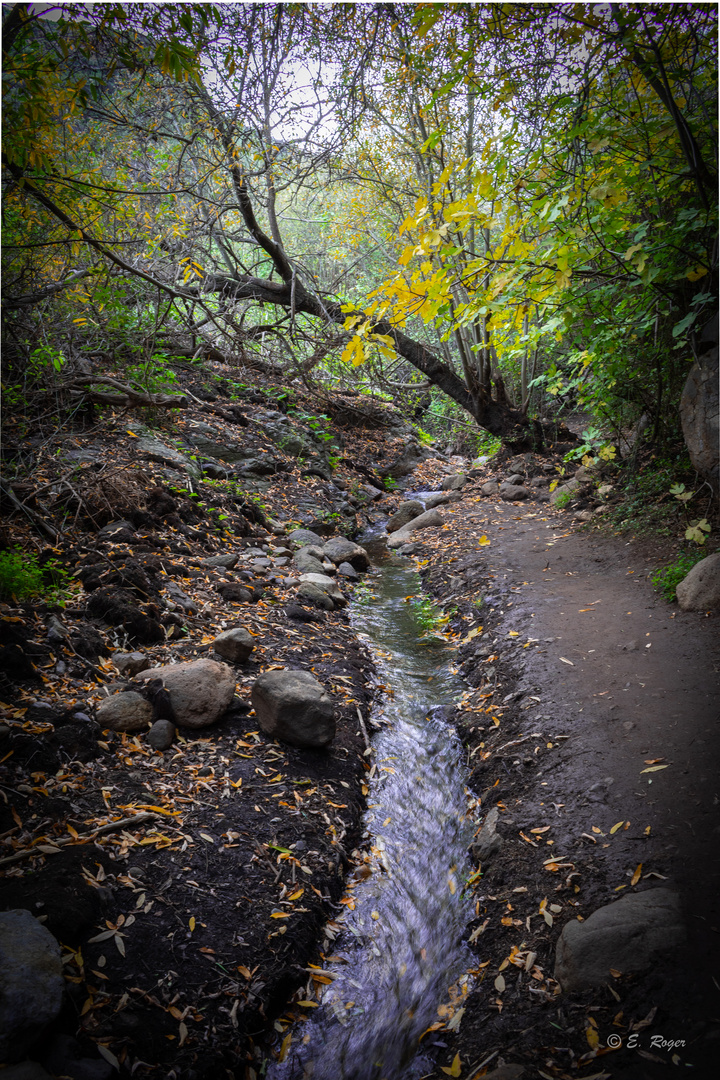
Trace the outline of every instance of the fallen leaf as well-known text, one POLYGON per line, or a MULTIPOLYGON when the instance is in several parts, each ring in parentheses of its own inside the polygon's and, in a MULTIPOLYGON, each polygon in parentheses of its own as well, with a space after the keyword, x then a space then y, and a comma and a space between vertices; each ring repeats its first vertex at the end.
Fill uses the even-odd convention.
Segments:
POLYGON ((450 1067, 441 1066, 441 1068, 444 1073, 454 1078, 460 1077, 461 1073, 461 1060, 458 1052, 452 1062, 450 1067))
POLYGON ((505 990, 506 986, 505 980, 503 975, 499 974, 496 978, 494 982, 494 986, 497 991, 501 993, 505 990))
POLYGON ((641 774, 646 773, 650 773, 662 770, 668 767, 668 765, 657 765, 641 770, 641 774))
POLYGON ((283 1040, 281 1045, 278 1059, 280 1063, 284 1062, 287 1056, 288 1050, 290 1046, 292 1038, 292 1034, 288 1033, 283 1040))
POLYGON ((114 1054, 104 1044, 98 1043, 96 1045, 98 1051, 104 1059, 110 1063, 119 1073, 120 1070, 120 1063, 114 1054))
POLYGON ((191 916, 188 923, 190 931, 194 931, 196 925, 196 921, 194 916, 191 916))
POLYGON ((570 666, 574 666, 573 662, 561 656, 559 659, 570 666))
POLYGON ((491 542, 485 534, 478 539, 478 545, 482 547, 489 546, 491 542))
POLYGON ((588 1044, 592 1050, 596 1050, 599 1045, 599 1035, 597 1031, 594 1027, 591 1026, 587 1028, 585 1033, 588 1044))
POLYGON ((642 871, 642 863, 639 863, 631 879, 631 885, 634 886, 637 884, 640 879, 642 871))
POLYGON ((625 823, 624 821, 620 821, 611 827, 610 832, 611 835, 614 835, 625 823))

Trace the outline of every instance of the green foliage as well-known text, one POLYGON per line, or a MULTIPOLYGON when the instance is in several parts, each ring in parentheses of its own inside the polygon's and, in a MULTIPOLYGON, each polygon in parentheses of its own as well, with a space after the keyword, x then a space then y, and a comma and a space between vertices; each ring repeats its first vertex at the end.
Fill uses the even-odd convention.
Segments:
POLYGON ((47 562, 44 567, 40 567, 35 553, 23 552, 17 549, 12 552, 7 551, 0 553, 0 600, 21 602, 32 598, 42 598, 52 603, 63 604, 67 588, 67 572, 54 559, 47 562))
POLYGON ((558 495, 554 505, 559 509, 564 509, 571 503, 574 497, 572 493, 567 491, 558 495))
POLYGON ((395 479, 390 477, 386 477, 383 481, 383 485, 386 491, 393 492, 398 489, 399 485, 395 479))
POLYGON ((706 553, 697 551, 687 551, 680 553, 674 562, 653 572, 649 577, 652 583, 668 602, 674 602, 676 598, 675 588, 697 563, 706 557, 706 553))

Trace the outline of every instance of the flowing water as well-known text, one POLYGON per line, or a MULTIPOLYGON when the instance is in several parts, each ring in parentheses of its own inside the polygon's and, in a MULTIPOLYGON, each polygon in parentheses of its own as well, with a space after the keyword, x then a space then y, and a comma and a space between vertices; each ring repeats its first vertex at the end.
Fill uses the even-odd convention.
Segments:
POLYGON ((353 903, 337 921, 341 928, 333 947, 333 960, 322 963, 332 979, 311 1019, 294 1031, 285 1064, 275 1065, 268 1076, 291 1080, 392 1080, 420 1075, 422 1070, 415 1058, 420 1036, 438 1018, 437 1007, 448 1000, 449 990, 471 963, 461 938, 471 914, 462 886, 470 871, 466 851, 471 838, 459 739, 444 716, 464 687, 451 668, 449 646, 426 633, 429 612, 413 600, 420 592, 418 575, 400 559, 386 557, 358 591, 352 609, 354 628, 372 650, 385 690, 372 720, 382 728, 374 737, 366 821, 367 859, 351 879, 347 895, 353 903))

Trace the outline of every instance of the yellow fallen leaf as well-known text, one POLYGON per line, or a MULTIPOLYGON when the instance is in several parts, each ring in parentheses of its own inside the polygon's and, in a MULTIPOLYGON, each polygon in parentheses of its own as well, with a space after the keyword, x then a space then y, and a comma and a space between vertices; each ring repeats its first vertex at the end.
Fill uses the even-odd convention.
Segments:
POLYGON ((588 1027, 585 1033, 588 1044, 592 1050, 596 1050, 599 1045, 599 1035, 597 1031, 594 1027, 588 1027))
POLYGON ((306 1008, 314 1008, 318 1007, 318 1003, 307 999, 296 1002, 298 1006, 306 1008))
POLYGON ((292 1038, 292 1034, 288 1033, 283 1040, 281 1045, 278 1059, 281 1063, 285 1061, 291 1042, 292 1038))
POLYGON ((641 774, 644 773, 649 773, 662 770, 668 767, 668 765, 657 765, 641 770, 641 774))
POLYGON ((196 925, 196 921, 194 916, 191 916, 188 923, 190 931, 194 931, 196 925))
POLYGON ((515 631, 509 631, 508 634, 509 637, 515 637, 519 636, 519 632, 515 631))
POLYGON ((496 978, 494 982, 495 989, 500 993, 501 993, 505 990, 506 986, 505 980, 502 974, 499 974, 496 978))
POLYGON ((631 885, 634 886, 637 884, 641 876, 643 863, 639 863, 631 879, 631 885))
POLYGON ((485 534, 479 538, 478 543, 479 546, 489 546, 491 542, 485 534))
POLYGON ((289 918, 291 914, 283 912, 271 912, 271 918, 280 919, 289 918))
POLYGON ((304 888, 301 887, 291 894, 288 898, 289 901, 292 901, 298 899, 302 896, 304 892, 304 888))
POLYGON ((372 911, 371 914, 371 918, 376 921, 380 919, 380 915, 378 911, 372 911))
POLYGON ((614 835, 625 823, 624 821, 620 821, 611 827, 610 832, 611 835, 614 835))
POLYGON ((461 1073, 461 1060, 458 1052, 452 1062, 450 1067, 441 1066, 441 1068, 444 1073, 455 1078, 460 1077, 461 1073))

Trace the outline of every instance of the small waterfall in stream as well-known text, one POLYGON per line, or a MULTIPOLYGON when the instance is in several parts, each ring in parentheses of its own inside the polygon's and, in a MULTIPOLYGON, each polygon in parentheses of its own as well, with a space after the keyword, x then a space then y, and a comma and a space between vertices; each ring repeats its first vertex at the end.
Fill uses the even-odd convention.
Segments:
POLYGON ((354 627, 373 652, 385 692, 373 718, 382 728, 375 736, 365 824, 369 847, 367 860, 350 879, 349 904, 335 922, 341 927, 333 946, 333 960, 323 961, 322 969, 331 980, 313 1017, 293 1029, 285 1063, 272 1065, 267 1075, 275 1080, 394 1080, 421 1075, 420 1061, 415 1061, 420 1036, 438 1019, 438 1007, 448 1000, 449 989, 464 973, 473 959, 461 940, 472 910, 462 888, 470 870, 466 852, 472 835, 472 823, 468 821, 460 741, 444 716, 464 687, 451 670, 448 646, 424 631, 422 614, 411 600, 420 593, 418 575, 399 558, 387 556, 357 593, 352 609, 354 627))

